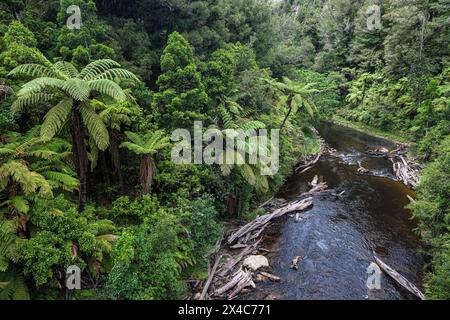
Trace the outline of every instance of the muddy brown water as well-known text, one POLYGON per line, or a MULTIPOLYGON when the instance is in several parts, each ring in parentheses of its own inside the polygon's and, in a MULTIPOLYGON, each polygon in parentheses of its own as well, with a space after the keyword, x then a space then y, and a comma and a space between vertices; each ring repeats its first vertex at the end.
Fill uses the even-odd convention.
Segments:
POLYGON ((367 286, 368 273, 367 269, 373 260, 373 250, 383 260, 420 288, 422 281, 422 271, 424 262, 419 252, 420 241, 413 231, 416 225, 411 219, 410 211, 404 207, 409 203, 406 195, 415 196, 415 194, 400 182, 396 181, 392 171, 392 165, 388 160, 369 156, 365 151, 382 146, 392 149, 396 146, 392 142, 365 134, 355 130, 333 124, 322 124, 318 129, 329 146, 337 150, 336 154, 323 156, 320 162, 306 173, 293 176, 278 195, 291 201, 309 189, 308 183, 316 175, 327 182, 331 191, 317 196, 312 209, 302 214, 301 221, 296 224, 292 218, 287 217, 272 227, 264 241, 264 247, 272 252, 269 256, 272 273, 282 278, 279 283, 266 282, 256 284, 258 288, 243 296, 243 299, 261 299, 310 300, 314 299, 351 300, 382 300, 415 299, 412 295, 399 286, 391 279, 383 274, 381 280, 381 290, 369 290, 367 286), (291 260, 297 256, 301 256, 302 260, 297 271, 290 268, 291 260), (359 164, 371 171, 368 175, 357 175, 359 164), (344 197, 338 198, 332 194, 345 191, 344 197))

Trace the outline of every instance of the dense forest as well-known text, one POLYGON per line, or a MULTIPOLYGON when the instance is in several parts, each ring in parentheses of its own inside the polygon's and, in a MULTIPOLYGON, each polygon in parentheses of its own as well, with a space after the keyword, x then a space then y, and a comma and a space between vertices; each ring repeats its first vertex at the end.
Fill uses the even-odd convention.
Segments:
MULTIPOLYGON (((413 154, 425 165, 416 201, 410 205, 423 243, 423 253, 427 258, 425 285, 428 299, 450 299, 450 1, 446 0, 131 0, 2 0, 0 8, 0 299, 178 299, 186 297, 190 279, 204 280, 208 274, 208 255, 233 220, 250 221, 264 212, 258 205, 274 196, 301 160, 317 151, 319 145, 311 126, 322 120, 356 124, 409 143, 413 154), (171 133, 178 128, 193 130, 195 120, 222 132, 228 129, 280 129, 280 170, 273 176, 262 175, 263 163, 236 165, 174 164, 171 159, 171 133), (67 291, 65 284, 66 269, 74 264, 81 268, 83 290, 67 291), (77 21, 75 6, 80 7, 81 26, 69 27, 77 21)), ((245 145, 239 151, 252 149, 245 145)))

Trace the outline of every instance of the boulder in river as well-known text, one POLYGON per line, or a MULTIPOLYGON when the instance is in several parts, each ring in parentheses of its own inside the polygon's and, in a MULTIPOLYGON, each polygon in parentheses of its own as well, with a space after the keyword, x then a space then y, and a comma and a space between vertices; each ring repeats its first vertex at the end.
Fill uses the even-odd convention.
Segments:
POLYGON ((244 261, 243 266, 255 271, 259 270, 260 268, 269 267, 269 263, 267 258, 261 255, 254 255, 247 257, 244 261))

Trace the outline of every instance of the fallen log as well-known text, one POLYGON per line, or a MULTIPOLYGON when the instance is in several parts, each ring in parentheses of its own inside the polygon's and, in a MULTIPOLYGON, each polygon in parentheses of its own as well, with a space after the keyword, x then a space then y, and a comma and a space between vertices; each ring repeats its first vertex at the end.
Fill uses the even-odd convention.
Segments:
POLYGON ((280 282, 281 280, 281 278, 279 277, 266 272, 260 272, 261 275, 266 278, 274 282, 280 282))
POLYGON ((228 244, 231 244, 237 240, 244 237, 248 234, 262 227, 268 223, 272 220, 280 217, 288 213, 305 210, 313 204, 313 199, 314 198, 311 197, 298 201, 293 202, 281 208, 276 210, 272 213, 264 215, 259 217, 253 221, 247 224, 232 234, 227 240, 228 244))
POLYGON ((385 263, 374 254, 374 255, 376 262, 381 269, 399 284, 410 292, 412 293, 422 300, 426 300, 425 296, 417 287, 404 277, 401 275, 396 271, 385 263))
POLYGON ((232 259, 229 261, 219 270, 218 275, 222 277, 223 277, 232 271, 235 266, 244 258, 248 255, 250 254, 257 249, 261 240, 258 241, 252 245, 248 246, 240 252, 240 253, 236 258, 232 259))
POLYGON ((199 300, 205 300, 206 295, 214 277, 219 264, 221 259, 222 259, 222 256, 218 256, 215 261, 214 265, 210 272, 207 280, 202 291, 201 296, 200 294, 199 300))
POLYGON ((227 283, 218 289, 212 294, 215 296, 221 296, 225 294, 227 292, 232 289, 245 277, 249 274, 251 276, 250 272, 246 272, 242 270, 239 270, 239 272, 235 274, 233 278, 227 283))

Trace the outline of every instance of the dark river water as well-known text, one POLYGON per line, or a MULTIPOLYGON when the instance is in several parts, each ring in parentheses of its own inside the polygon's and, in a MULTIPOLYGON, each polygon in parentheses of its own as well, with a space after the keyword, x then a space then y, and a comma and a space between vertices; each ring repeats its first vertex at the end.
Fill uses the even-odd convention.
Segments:
POLYGON ((373 261, 373 250, 385 262, 421 289, 423 261, 421 256, 418 252, 420 241, 413 231, 415 224, 411 219, 409 210, 404 208, 409 202, 406 195, 415 196, 413 192, 395 179, 392 173, 392 165, 387 159, 372 157, 365 153, 368 149, 383 146, 391 149, 395 147, 392 142, 365 134, 355 130, 331 124, 322 124, 318 129, 329 146, 338 151, 332 155, 325 155, 315 167, 303 174, 292 177, 278 196, 291 201, 309 189, 308 183, 317 175, 327 183, 332 191, 316 196, 313 208, 302 214, 300 222, 295 223, 293 217, 287 217, 273 226, 265 238, 264 247, 272 252, 269 257, 273 273, 282 279, 279 283, 266 282, 257 284, 257 288, 247 295, 244 299, 285 299, 289 300, 332 299, 362 300, 367 299, 414 299, 414 297, 396 284, 393 280, 383 274, 381 280, 381 290, 369 290, 366 283, 369 275, 366 270, 373 261), (297 271, 290 268, 291 261, 297 256, 301 256, 302 260, 297 271), (359 164, 370 170, 370 174, 360 176, 357 172, 359 164), (345 191, 344 196, 340 198, 332 194, 345 191))

